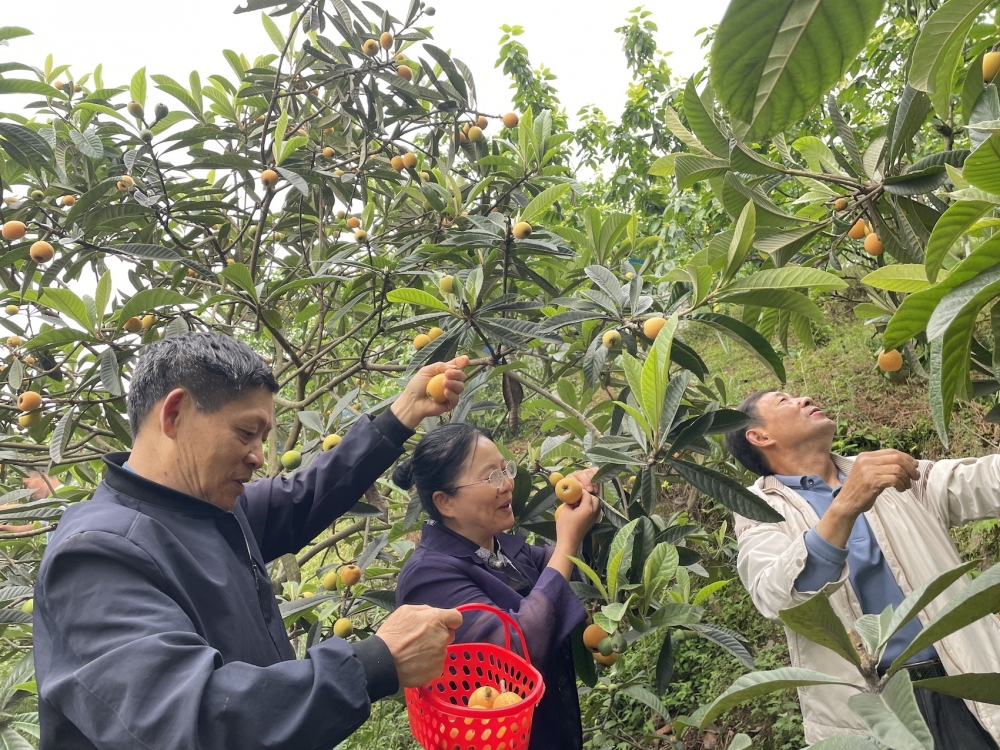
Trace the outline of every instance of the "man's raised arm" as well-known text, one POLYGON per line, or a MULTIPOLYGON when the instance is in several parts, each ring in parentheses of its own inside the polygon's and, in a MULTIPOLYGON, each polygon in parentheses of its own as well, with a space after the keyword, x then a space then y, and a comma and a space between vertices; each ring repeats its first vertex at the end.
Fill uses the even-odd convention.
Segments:
POLYGON ((242 502, 247 517, 265 560, 273 560, 284 554, 297 552, 317 536, 338 517, 351 508, 404 451, 403 445, 423 418, 439 415, 454 408, 464 387, 465 376, 461 369, 469 363, 464 355, 450 362, 428 365, 417 372, 391 407, 377 417, 362 414, 337 446, 317 456, 310 466, 287 477, 281 476, 256 481, 247 486, 242 502), (445 374, 445 402, 434 401, 426 395, 427 382, 440 372, 445 374))

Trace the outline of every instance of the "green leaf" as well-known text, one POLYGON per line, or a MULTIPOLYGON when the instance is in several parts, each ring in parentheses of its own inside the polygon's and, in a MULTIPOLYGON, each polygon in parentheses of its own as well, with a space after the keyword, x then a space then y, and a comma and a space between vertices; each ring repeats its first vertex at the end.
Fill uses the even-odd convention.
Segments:
POLYGON ((803 156, 810 170, 817 172, 828 172, 836 174, 842 172, 833 152, 818 136, 804 136, 795 140, 791 145, 796 150, 803 156))
POLYGON ((918 292, 930 287, 931 283, 926 278, 925 266, 918 264, 891 264, 882 267, 866 275, 861 281, 872 288, 889 291, 907 293, 918 292))
POLYGON ((749 126, 748 138, 758 140, 781 132, 804 119, 852 65, 869 39, 885 0, 732 0, 716 33, 710 56, 711 82, 724 109, 749 126))
POLYGON ((931 282, 935 282, 944 259, 955 242, 971 228, 982 216, 993 208, 993 204, 985 201, 970 201, 965 200, 952 203, 940 217, 934 226, 926 246, 925 265, 926 279, 931 282))
POLYGON ((659 447, 665 445, 681 401, 692 376, 688 370, 674 376, 668 384, 659 421, 659 447))
POLYGON ((255 303, 258 301, 258 295, 253 283, 253 279, 247 266, 239 262, 227 266, 219 274, 220 277, 230 280, 234 284, 248 294, 255 303))
POLYGON ((747 669, 754 669, 755 665, 753 659, 735 632, 723 627, 707 623, 697 623, 686 626, 687 628, 723 648, 741 662, 747 669))
POLYGON ((951 599, 924 627, 918 635, 896 659, 890 667, 890 673, 900 669, 910 657, 954 632, 1000 609, 1000 564, 993 566, 976 578, 951 599))
POLYGON ((669 367, 671 346, 679 319, 675 313, 669 318, 660 331, 643 365, 641 375, 642 402, 649 425, 655 427, 662 411, 669 380, 669 367))
POLYGON ((262 12, 261 15, 261 20, 267 34, 275 46, 279 53, 282 52, 285 46, 285 39, 283 34, 271 18, 267 14, 262 12))
POLYGON ((4 78, 0 78, 0 94, 39 94, 49 98, 66 98, 59 90, 39 81, 19 79, 4 78))
POLYGON ((930 103, 927 95, 909 85, 905 85, 899 102, 891 118, 891 129, 890 138, 887 144, 888 152, 888 164, 894 164, 900 154, 904 153, 914 136, 919 130, 930 110, 930 103))
POLYGON ((779 522, 785 519, 764 500, 750 492, 741 484, 729 477, 705 466, 691 462, 674 459, 667 459, 666 463, 680 475, 687 482, 703 493, 710 496, 723 505, 746 518, 763 522, 779 522))
POLYGON ((146 69, 144 66, 136 72, 133 76, 130 83, 130 95, 132 100, 145 107, 147 90, 146 69))
POLYGON ((111 285, 112 281, 110 271, 106 271, 101 277, 98 282, 95 293, 95 308, 97 313, 98 325, 103 321, 104 317, 111 294, 111 285))
POLYGON ((194 304, 195 301, 170 288, 154 288, 139 291, 126 302, 119 313, 118 320, 123 323, 132 317, 169 305, 188 304, 194 304))
POLYGON ((748 289, 810 288, 819 291, 833 291, 847 288, 846 282, 831 273, 812 268, 796 266, 786 266, 781 268, 762 270, 740 279, 725 287, 725 292, 748 289))
POLYGON ((777 174, 784 174, 786 170, 783 166, 767 159, 740 142, 734 139, 729 155, 730 167, 732 171, 747 175, 771 176, 777 174))
POLYGON ((977 149, 989 138, 991 133, 996 132, 996 126, 1000 126, 1000 101, 996 84, 991 83, 983 88, 982 70, 982 55, 974 75, 979 88, 979 92, 973 103, 971 110, 966 110, 970 143, 973 151, 977 149))
POLYGON ((665 126, 676 138, 690 149, 692 153, 700 155, 710 155, 709 151, 698 139, 694 134, 685 127, 676 111, 668 105, 664 109, 663 117, 665 126))
POLYGON ((424 291, 410 288, 391 290, 386 296, 387 301, 401 304, 405 303, 428 307, 450 313, 450 309, 442 302, 432 295, 424 291))
POLYGON ((888 681, 880 694, 866 693, 851 696, 848 700, 849 707, 862 718, 876 739, 894 750, 934 750, 935 746, 930 732, 922 716, 912 689, 909 673, 904 670, 896 674, 888 681))
POLYGON ((668 628, 665 633, 663 641, 657 657, 655 672, 655 687, 657 692, 661 693, 665 691, 671 681, 673 674, 674 655, 673 652, 672 631, 668 628))
POLYGON ((963 319, 971 332, 971 326, 979 312, 985 305, 1000 293, 1000 267, 994 267, 985 271, 980 275, 961 284, 952 289, 942 298, 929 319, 926 328, 928 340, 933 340, 945 334, 959 319, 963 319))
POLYGON ((752 245, 756 228, 756 211, 753 202, 749 201, 744 207, 735 225, 733 237, 728 251, 726 265, 720 283, 724 285, 733 278, 743 263, 752 245))
POLYGON ((808 669, 792 667, 785 667, 780 669, 754 672, 741 676, 725 691, 710 704, 701 718, 700 727, 705 728, 716 718, 731 708, 768 694, 794 688, 816 685, 842 685, 857 687, 848 681, 808 669))
POLYGON ((31 129, 15 123, 0 123, 0 143, 8 154, 24 167, 30 169, 36 169, 46 164, 52 160, 53 154, 51 147, 44 139, 31 129))
POLYGON ((81 326, 87 331, 93 333, 93 325, 87 313, 86 307, 81 298, 68 289, 56 288, 47 288, 40 300, 41 304, 45 305, 64 314, 81 326))
POLYGON ((1000 262, 1000 236, 995 235, 981 244, 966 258, 954 267, 948 276, 929 289, 911 294, 904 299, 883 333, 883 345, 887 350, 897 348, 911 338, 924 331, 930 318, 938 304, 949 291, 1000 262))
POLYGON ((666 585, 674 576, 680 560, 675 546, 666 542, 662 542, 655 546, 646 559, 643 570, 643 585, 646 597, 655 599, 659 587, 654 583, 659 580, 663 582, 659 586, 666 585))
POLYGON ((142 258, 167 261, 181 261, 182 259, 174 250, 162 246, 139 243, 116 243, 108 246, 108 248, 118 252, 142 258))
POLYGON ((976 18, 989 4, 989 0, 947 0, 931 15, 921 30, 914 48, 908 76, 909 84, 919 90, 930 94, 935 110, 941 118, 946 119, 950 116, 950 100, 955 71, 966 39, 976 18))
POLYGON ((123 395, 123 391, 121 381, 119 375, 119 365, 113 349, 107 348, 101 356, 99 362, 99 370, 102 384, 112 397, 119 397, 123 395))
POLYGON ((856 666, 861 666, 860 657, 853 645, 846 629, 838 616, 834 611, 827 596, 823 594, 818 594, 791 608, 782 610, 778 614, 785 626, 812 642, 828 648, 856 666))
POLYGON ((87 128, 83 133, 75 129, 70 129, 69 133, 72 141, 83 154, 93 159, 101 159, 104 155, 104 148, 100 138, 95 129, 91 128, 87 128))
POLYGON ((719 297, 719 301, 749 306, 781 309, 803 315, 821 324, 826 318, 824 314, 817 304, 803 294, 792 290, 784 289, 758 290, 739 291, 719 297))
POLYGON ((4 26, 0 28, 0 41, 4 41, 34 34, 27 28, 11 26, 4 26))
POLYGON ((623 367, 632 395, 635 399, 639 407, 644 413, 648 414, 649 412, 645 406, 643 398, 642 375, 642 366, 638 360, 625 350, 622 354, 622 361, 623 367))
POLYGON ((795 254, 803 250, 814 237, 829 226, 828 224, 821 224, 814 226, 807 226, 780 232, 776 232, 763 236, 758 235, 754 241, 754 248, 760 252, 770 255, 776 267, 783 267, 790 261, 795 254))
POLYGON ((971 701, 1000 705, 1000 673, 968 673, 958 675, 924 679, 913 683, 913 687, 937 692, 971 701))
POLYGON ((607 602, 608 594, 600 578, 594 570, 582 560, 572 556, 567 556, 587 577, 607 602))
POLYGON ((711 596, 731 582, 733 579, 723 579, 709 584, 700 589, 692 601, 692 606, 699 606, 711 596))
POLYGON ((893 613, 892 617, 884 631, 880 633, 879 648, 888 643, 889 639, 938 596, 977 565, 977 561, 971 561, 951 569, 939 575, 917 588, 903 600, 893 613))
POLYGON ((33 745, 25 739, 13 729, 8 727, 3 727, 0 731, 0 750, 33 750, 33 745))
POLYGON ((710 157, 684 153, 676 154, 674 162, 674 171, 677 178, 678 188, 683 190, 703 180, 722 175, 729 171, 729 161, 710 157))
POLYGON ((570 191, 570 184, 564 183, 555 185, 544 190, 534 197, 522 211, 520 221, 531 222, 535 217, 540 215, 554 203, 570 191))
POLYGON ((901 175, 884 179, 883 183, 885 191, 890 194, 907 196, 912 195, 918 195, 932 192, 948 181, 948 175, 944 164, 929 166, 920 170, 910 170, 901 175))
POLYGON ((705 312, 691 315, 688 319, 711 326, 733 339, 756 357, 769 368, 783 384, 786 379, 786 374, 782 360, 767 340, 759 333, 749 326, 731 317, 717 313, 705 312))
POLYGON ((674 164, 677 154, 672 153, 658 158, 649 168, 648 174, 652 176, 663 177, 667 177, 674 174, 674 164))
MULTIPOLYGON (((730 150, 729 140, 723 133, 717 123, 711 107, 697 94, 693 78, 689 77, 684 91, 683 100, 684 111, 691 129, 701 143, 712 153, 721 158, 727 158, 730 150)), ((714 94, 710 88, 705 92, 710 102, 714 94)))
POLYGON ((658 713, 663 718, 669 720, 670 714, 658 697, 641 684, 634 683, 625 685, 620 688, 619 692, 629 696, 637 700, 658 713))
POLYGON ((609 548, 607 570, 608 590, 612 601, 616 598, 618 591, 618 580, 622 572, 627 572, 631 562, 632 536, 639 519, 635 519, 624 526, 616 532, 609 548))
MULTIPOLYGON (((1000 193, 1000 133, 995 133, 966 159, 962 172, 964 178, 973 186, 990 193, 1000 193)), ((957 0, 949 0, 950 3, 957 0)))

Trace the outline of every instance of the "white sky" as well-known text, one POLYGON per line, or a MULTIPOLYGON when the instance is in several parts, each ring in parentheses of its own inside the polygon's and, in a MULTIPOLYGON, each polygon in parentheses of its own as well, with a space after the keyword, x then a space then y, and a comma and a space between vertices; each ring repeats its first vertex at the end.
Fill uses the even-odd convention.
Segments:
MULTIPOLYGON (((232 14, 238 0, 37 0, 30 2, 2 1, 1 25, 23 26, 33 31, 35 36, 11 40, 10 47, 0 49, 0 61, 15 60, 42 67, 46 54, 53 52, 56 64, 72 64, 76 77, 103 63, 105 85, 127 85, 133 73, 145 65, 148 73, 164 73, 185 83, 190 70, 198 70, 203 78, 214 72, 233 77, 220 53, 225 47, 252 57, 275 49, 261 26, 260 13, 232 14)), ((470 0, 430 0, 438 12, 433 18, 435 42, 466 63, 474 74, 482 110, 500 113, 510 108, 508 82, 495 67, 501 24, 521 25, 526 31, 519 39, 528 47, 533 66, 543 63, 559 78, 554 82, 563 105, 572 117, 582 105, 595 103, 617 121, 629 82, 619 37, 614 31, 638 4, 638 0, 506 0, 499 2, 474 2, 470 0)), ((655 0, 645 5, 659 29, 656 37, 660 50, 672 51, 671 66, 675 75, 685 78, 700 67, 704 52, 694 34, 699 29, 719 22, 728 0, 655 0)), ((390 0, 380 3, 398 17, 404 16, 410 0, 390 0)), ((147 103, 164 100, 171 108, 179 104, 150 85, 147 103)), ((287 28, 288 16, 275 19, 281 29, 287 28)))
MULTIPOLYGON (((1 1, 0 25, 28 27, 35 35, 11 40, 8 47, 0 47, 0 62, 16 61, 43 68, 46 55, 53 52, 55 66, 69 64, 76 79, 102 64, 105 86, 127 85, 136 69, 168 75, 186 85, 190 71, 197 70, 203 79, 216 72, 232 80, 234 75, 220 52, 229 48, 250 58, 276 50, 262 27, 260 12, 233 14, 238 0, 41 0, 32 2, 1 1)), ((468 0, 429 0, 437 12, 432 19, 434 42, 467 64, 474 74, 480 110, 500 114, 511 109, 509 81, 495 66, 502 24, 519 25, 526 31, 518 38, 528 49, 533 66, 544 64, 558 77, 553 83, 572 123, 582 106, 596 103, 611 120, 618 120, 630 81, 619 36, 615 31, 636 8, 638 0, 509 0, 475 3, 468 0)), ((695 32, 720 21, 728 0, 654 0, 646 5, 659 29, 656 35, 659 50, 671 52, 670 63, 674 75, 683 79, 701 67, 705 52, 695 32)), ((161 100, 173 109, 182 106, 149 82, 146 111, 161 100)), ((109 259, 117 289, 132 291, 125 278, 125 266, 109 259)), ((410 0, 383 0, 382 4, 399 19, 405 15, 410 0)), ((92 293, 96 280, 85 276, 72 286, 77 293, 92 293)), ((13 108, 21 97, 7 96, 0 106, 13 108)), ((282 31, 288 27, 289 16, 274 19, 282 31)))

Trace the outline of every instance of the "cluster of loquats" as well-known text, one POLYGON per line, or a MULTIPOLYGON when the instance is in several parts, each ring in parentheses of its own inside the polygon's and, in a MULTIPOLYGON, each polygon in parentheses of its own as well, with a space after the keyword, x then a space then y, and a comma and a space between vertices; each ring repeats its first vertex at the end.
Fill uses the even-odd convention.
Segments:
POLYGON ((613 636, 595 623, 591 623, 584 631, 583 638, 584 645, 591 653, 596 662, 604 666, 612 666, 617 660, 619 655, 627 650, 627 643, 622 633, 615 633, 613 636))
POLYGON ((427 333, 418 333, 413 340, 413 348, 418 351, 426 346, 443 334, 443 329, 435 326, 430 329, 427 333))
MULTIPOLYGON (((55 254, 53 246, 45 240, 37 240, 29 247, 29 257, 37 264, 44 264, 50 262, 55 254)), ((12 242, 24 238, 27 232, 27 226, 22 221, 12 220, 4 223, 0 229, 0 235, 6 240, 12 242)))
POLYGON ((494 687, 485 685, 478 688, 468 696, 468 707, 475 709, 497 709, 519 704, 523 699, 519 694, 509 691, 501 691, 494 687))

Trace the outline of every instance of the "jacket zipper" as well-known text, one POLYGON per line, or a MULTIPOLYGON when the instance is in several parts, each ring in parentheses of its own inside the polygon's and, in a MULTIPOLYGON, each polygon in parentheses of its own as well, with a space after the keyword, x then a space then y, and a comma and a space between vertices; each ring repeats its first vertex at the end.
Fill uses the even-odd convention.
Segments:
POLYGON ((259 580, 257 574, 258 569, 252 555, 252 552, 249 546, 248 540, 240 522, 234 515, 233 517, 240 530, 245 543, 246 548, 250 565, 250 569, 255 585, 258 597, 258 604, 260 604, 260 593, 259 580))

